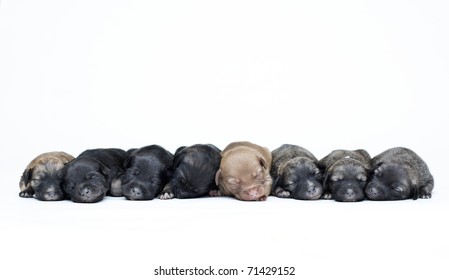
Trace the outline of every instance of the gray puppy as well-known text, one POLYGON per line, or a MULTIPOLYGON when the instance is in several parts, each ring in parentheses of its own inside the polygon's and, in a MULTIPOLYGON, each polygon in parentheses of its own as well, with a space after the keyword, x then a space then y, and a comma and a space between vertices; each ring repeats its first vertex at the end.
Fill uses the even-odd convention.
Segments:
POLYGON ((62 175, 61 169, 69 162, 74 159, 74 157, 64 152, 48 152, 40 155, 35 158, 28 164, 21 177, 19 185, 20 189, 19 197, 29 198, 33 197, 39 200, 46 201, 55 201, 64 199, 64 194, 61 187, 62 175))
POLYGON ((325 193, 322 197, 328 199, 333 198, 337 201, 347 202, 362 201, 365 197, 364 193, 369 173, 371 169, 371 158, 367 151, 360 149, 358 150, 335 150, 318 162, 325 167, 325 172, 323 185, 325 189, 325 193))
POLYGON ((322 184, 322 171, 319 166, 317 158, 312 153, 306 149, 295 145, 285 144, 272 151, 272 155, 273 159, 270 173, 274 181, 272 195, 283 198, 290 197, 303 200, 314 200, 320 198, 324 191, 322 184))
POLYGON ((385 151, 372 159, 373 168, 374 170, 373 175, 365 191, 367 198, 373 200, 400 200, 412 198, 414 199, 421 198, 427 199, 431 197, 431 193, 434 186, 434 180, 426 164, 416 153, 409 149, 401 147, 397 147, 385 151))

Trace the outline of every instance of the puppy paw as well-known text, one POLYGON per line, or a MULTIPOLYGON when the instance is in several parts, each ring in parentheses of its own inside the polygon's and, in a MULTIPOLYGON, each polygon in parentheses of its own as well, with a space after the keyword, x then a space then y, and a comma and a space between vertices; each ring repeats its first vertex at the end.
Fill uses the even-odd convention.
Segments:
POLYGON ((223 193, 219 190, 212 190, 210 191, 209 192, 209 196, 214 197, 223 196, 223 193))
POLYGON ((333 199, 333 197, 332 193, 324 193, 322 197, 323 199, 327 199, 328 200, 333 199))
POLYGON ((419 194, 419 198, 424 199, 430 199, 431 198, 431 194, 421 194, 420 196, 419 194))
POLYGON ((32 198, 34 194, 34 192, 33 191, 25 190, 26 191, 21 191, 19 194, 20 197, 25 198, 32 198))
POLYGON ((290 197, 291 193, 288 191, 284 191, 286 190, 282 191, 281 191, 276 194, 277 197, 282 198, 286 198, 290 197))
POLYGON ((158 197, 159 199, 164 200, 173 199, 174 197, 174 193, 172 192, 163 192, 165 193, 161 193, 158 197))
POLYGON ((265 195, 261 197, 257 200, 260 201, 266 201, 267 199, 267 195, 266 197, 265 195))

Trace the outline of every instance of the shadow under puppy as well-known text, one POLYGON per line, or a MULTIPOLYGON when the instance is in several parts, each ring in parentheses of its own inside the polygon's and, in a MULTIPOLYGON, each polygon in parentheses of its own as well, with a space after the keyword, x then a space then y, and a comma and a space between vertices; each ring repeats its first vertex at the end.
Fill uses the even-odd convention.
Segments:
POLYGON ((272 151, 273 160, 271 170, 271 175, 274 181, 272 194, 278 197, 285 198, 291 197, 295 199, 306 200, 314 200, 320 198, 324 191, 322 184, 322 171, 319 166, 317 158, 308 150, 299 146, 287 144, 285 144, 272 151))
POLYGON ((325 167, 323 184, 325 191, 323 198, 328 199, 334 198, 336 201, 349 202, 362 201, 365 197, 364 193, 369 173, 371 169, 371 158, 367 151, 360 149, 357 150, 337 150, 333 151, 328 155, 319 161, 319 164, 325 167))
POLYGON ((365 191, 367 198, 371 200, 402 200, 411 198, 415 199, 420 198, 426 199, 431 198, 431 193, 434 186, 434 180, 426 164, 416 153, 409 149, 401 147, 396 147, 385 151, 372 159, 372 163, 374 171, 365 191))
POLYGON ((120 149, 93 149, 84 151, 76 158, 65 166, 63 170, 64 176, 63 189, 69 199, 75 202, 94 203, 102 200, 109 191, 112 196, 121 195, 115 190, 120 189, 120 177, 123 173, 122 165, 127 156, 126 152, 120 149))
POLYGON ((179 147, 175 153, 172 168, 173 172, 172 177, 169 182, 164 188, 159 196, 160 199, 185 198, 194 198, 208 195, 209 192, 213 190, 219 190, 215 182, 215 175, 219 169, 221 157, 221 152, 216 146, 209 144, 198 144, 187 147, 179 147))
POLYGON ((211 191, 210 196, 221 196, 219 195, 233 196, 239 200, 252 201, 265 201, 271 192, 272 186, 272 179, 269 173, 271 168, 272 158, 270 151, 266 148, 249 142, 233 142, 226 147, 221 154, 222 158, 220 164, 220 168, 216 174, 216 183, 219 187, 219 191, 211 191))
POLYGON ((33 197, 39 200, 46 201, 54 201, 63 200, 65 197, 61 188, 62 174, 61 169, 69 162, 74 159, 74 157, 64 152, 48 152, 40 155, 35 158, 28 164, 21 177, 19 185, 20 191, 18 196, 25 198, 29 198, 33 197))
POLYGON ((157 145, 149 145, 130 152, 130 156, 124 162, 125 173, 122 177, 122 190, 125 197, 130 200, 151 200, 159 194, 164 186, 166 185, 171 175, 171 168, 173 161, 173 155, 162 147, 157 145))

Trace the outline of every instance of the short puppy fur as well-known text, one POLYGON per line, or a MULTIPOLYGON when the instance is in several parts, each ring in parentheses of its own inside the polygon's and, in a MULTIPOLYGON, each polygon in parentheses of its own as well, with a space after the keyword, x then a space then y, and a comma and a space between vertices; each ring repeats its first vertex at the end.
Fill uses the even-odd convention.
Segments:
POLYGON ((266 148, 249 142, 233 142, 226 147, 221 154, 222 156, 220 167, 216 174, 216 183, 219 187, 219 191, 211 191, 210 196, 217 196, 221 195, 232 196, 240 200, 249 201, 265 201, 271 192, 272 186, 272 179, 269 173, 271 168, 272 158, 270 151, 266 148))
POLYGON ((337 150, 333 151, 328 155, 319 161, 319 164, 325 167, 323 184, 325 191, 323 198, 329 199, 333 198, 337 201, 346 202, 362 201, 365 197, 364 193, 368 177, 371 170, 371 158, 367 151, 360 149, 358 150, 337 150))
POLYGON ((74 202, 87 203, 94 203, 102 200, 107 193, 115 196, 121 194, 111 190, 121 189, 120 182, 120 177, 123 173, 122 165, 127 155, 126 152, 120 149, 91 149, 83 152, 76 158, 66 165, 63 170, 64 178, 63 185, 63 189, 69 199, 74 202))
POLYGON ((278 197, 285 198, 291 197, 291 198, 303 200, 315 200, 320 198, 324 191, 322 184, 322 171, 317 159, 311 152, 306 149, 295 145, 285 144, 272 151, 273 160, 271 170, 271 175, 274 181, 272 194, 278 197))
POLYGON ((386 150, 372 159, 373 171, 372 176, 366 188, 365 192, 368 199, 373 200, 401 200, 413 198, 414 199, 421 198, 426 199, 431 198, 431 193, 434 186, 434 180, 425 162, 416 153, 409 149, 401 147, 397 147, 386 150))
POLYGON ((168 151, 162 147, 157 145, 150 145, 131 151, 130 155, 124 162, 125 173, 122 178, 122 190, 125 197, 130 200, 151 200, 159 194, 167 183, 171 175, 171 168, 173 161, 173 155, 168 151))
POLYGON ((172 177, 159 196, 160 199, 183 198, 195 198, 207 195, 210 191, 219 190, 215 182, 215 175, 219 168, 221 158, 220 151, 216 146, 209 144, 198 144, 187 147, 179 147, 175 153, 172 168, 173 172, 172 177))
POLYGON ((63 200, 65 197, 61 188, 62 174, 61 169, 69 162, 74 159, 74 157, 64 152, 47 152, 49 153, 44 153, 38 156, 30 162, 24 171, 19 184, 20 191, 18 196, 25 198, 29 198, 33 197, 39 200, 46 201, 54 201, 63 200))

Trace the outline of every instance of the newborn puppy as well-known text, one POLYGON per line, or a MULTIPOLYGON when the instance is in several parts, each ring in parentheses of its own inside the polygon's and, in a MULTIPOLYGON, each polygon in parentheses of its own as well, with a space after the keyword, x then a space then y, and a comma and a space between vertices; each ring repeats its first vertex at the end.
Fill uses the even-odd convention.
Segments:
POLYGON ((412 198, 414 199, 421 198, 427 199, 431 197, 431 193, 434 186, 434 180, 425 162, 414 152, 406 148, 398 147, 387 150, 373 158, 372 161, 374 171, 371 179, 365 191, 367 198, 373 200, 400 200, 412 198))
POLYGON ((75 202, 93 203, 102 200, 106 194, 110 191, 111 187, 120 188, 120 177, 123 173, 122 166, 127 154, 126 152, 120 149, 93 149, 84 151, 76 158, 65 166, 63 170, 64 178, 63 189, 69 199, 75 202))
POLYGON ((124 163, 125 173, 122 177, 122 189, 125 197, 130 200, 151 200, 160 193, 162 189, 167 183, 171 174, 171 168, 173 160, 173 155, 162 147, 157 145, 149 145, 133 151, 131 153, 124 163))
POLYGON ((175 153, 173 163, 173 174, 171 180, 164 188, 159 197, 161 199, 170 199, 174 197, 179 198, 194 198, 206 195, 213 190, 218 190, 218 189, 215 183, 215 175, 219 168, 221 159, 220 150, 213 145, 208 145, 199 144, 188 147, 180 147, 175 153))
POLYGON ((366 186, 368 174, 371 169, 370 156, 365 150, 360 149, 355 151, 343 150, 337 150, 333 151, 319 162, 319 163, 325 167, 323 187, 325 188, 325 193, 323 197, 327 199, 333 198, 337 201, 348 202, 360 201, 364 199, 364 191, 366 186))
POLYGON ((37 200, 47 201, 55 201, 64 199, 64 194, 61 188, 61 182, 62 176, 61 171, 65 164, 74 159, 74 157, 64 152, 47 152, 49 153, 44 153, 38 156, 30 162, 24 171, 19 184, 20 190, 19 197, 30 198, 34 196, 37 200))
POLYGON ((220 167, 216 174, 216 183, 219 187, 219 191, 211 191, 210 196, 218 196, 222 195, 233 196, 240 200, 253 201, 265 201, 271 192, 272 184, 272 179, 269 173, 271 166, 272 159, 270 151, 268 149, 249 142, 235 142, 228 145, 221 154, 222 156, 220 167))
POLYGON ((318 164, 318 161, 312 153, 306 149, 295 145, 285 144, 272 151, 273 162, 270 173, 274 180, 272 194, 278 197, 286 198, 287 197, 304 200, 314 200, 320 198, 324 191, 322 184, 322 172, 318 164))

